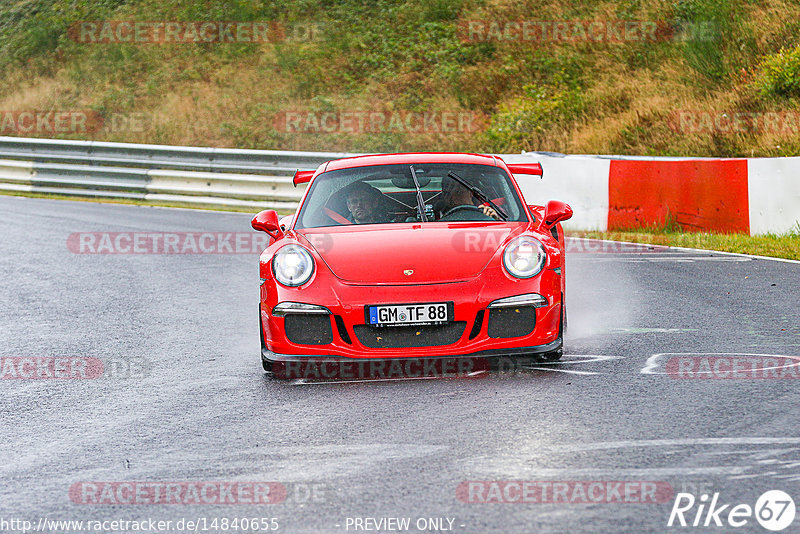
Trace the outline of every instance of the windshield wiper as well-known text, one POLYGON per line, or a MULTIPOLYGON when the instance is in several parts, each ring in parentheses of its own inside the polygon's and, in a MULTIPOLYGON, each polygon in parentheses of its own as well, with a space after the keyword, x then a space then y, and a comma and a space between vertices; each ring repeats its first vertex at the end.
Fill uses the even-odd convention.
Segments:
POLYGON ((410 164, 410 169, 413 180, 416 190, 416 197, 418 206, 419 214, 421 222, 427 222, 427 218, 425 213, 424 200, 414 166, 410 164))
POLYGON ((481 202, 490 206, 496 211, 503 221, 507 221, 509 217, 505 212, 476 187, 470 185, 462 178, 452 171, 448 172, 449 177, 455 180, 469 190, 475 198, 476 198, 481 202))

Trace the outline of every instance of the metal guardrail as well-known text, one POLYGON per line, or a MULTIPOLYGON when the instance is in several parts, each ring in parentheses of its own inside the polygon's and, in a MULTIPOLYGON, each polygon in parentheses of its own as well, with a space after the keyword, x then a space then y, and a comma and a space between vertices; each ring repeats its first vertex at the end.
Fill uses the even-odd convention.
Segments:
POLYGON ((0 190, 24 192, 34 192, 86 197, 139 199, 147 201, 176 202, 206 206, 234 206, 294 210, 302 195, 304 187, 293 188, 291 178, 296 169, 315 169, 323 162, 353 155, 344 153, 247 150, 45 139, 0 137, 0 190))
MULTIPOLYGON (((47 193, 79 197, 137 199, 146 201, 179 203, 199 207, 235 206, 254 210, 271 209, 294 211, 304 191, 304 185, 293 188, 292 175, 296 169, 310 170, 329 160, 358 155, 343 153, 245 150, 9 137, 0 137, 0 191, 47 193)), ((660 158, 621 156, 579 155, 529 152, 500 155, 508 163, 540 162, 545 170, 545 180, 519 179, 518 183, 527 202, 540 204, 551 198, 569 202, 576 215, 564 224, 566 229, 609 229, 610 213, 624 209, 647 214, 653 203, 630 206, 627 195, 623 208, 616 205, 610 187, 610 166, 613 161, 630 159, 653 163, 689 160, 698 165, 716 165, 716 158, 660 158)), ((800 187, 794 178, 800 166, 800 158, 750 158, 734 161, 746 165, 748 190, 747 208, 738 212, 737 224, 754 234, 790 232, 797 228, 800 187)), ((715 195, 698 196, 692 182, 671 166, 665 168, 660 181, 684 192, 683 197, 692 199, 692 203, 681 208, 694 213, 717 213, 721 198, 727 200, 725 189, 715 195)), ((660 189, 650 182, 650 189, 628 192, 632 194, 658 196, 660 189)), ((648 213, 649 220, 659 220, 659 213, 648 213)), ((699 228, 716 230, 703 221, 699 228)), ((723 189, 726 183, 715 184, 723 189)))

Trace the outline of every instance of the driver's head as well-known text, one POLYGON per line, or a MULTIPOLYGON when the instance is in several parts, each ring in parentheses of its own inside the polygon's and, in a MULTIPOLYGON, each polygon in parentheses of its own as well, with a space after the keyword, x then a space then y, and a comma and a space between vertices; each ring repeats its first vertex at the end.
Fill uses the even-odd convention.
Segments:
POLYGON ((354 219, 356 223, 373 221, 377 217, 381 199, 381 195, 380 191, 364 182, 356 182, 349 186, 346 192, 346 199, 347 207, 354 219))
POLYGON ((446 175, 442 180, 443 201, 449 206, 468 205, 472 204, 472 194, 468 189, 458 182, 446 175))

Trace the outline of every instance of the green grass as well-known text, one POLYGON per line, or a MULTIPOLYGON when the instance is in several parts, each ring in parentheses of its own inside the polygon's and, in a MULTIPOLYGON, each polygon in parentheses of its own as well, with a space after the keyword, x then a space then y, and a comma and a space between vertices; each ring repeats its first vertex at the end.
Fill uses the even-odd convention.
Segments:
POLYGON ((744 234, 687 233, 683 232, 648 230, 635 231, 589 232, 567 232, 567 236, 658 245, 703 249, 771 257, 800 260, 800 225, 794 231, 781 235, 771 234, 756 236, 751 236, 744 234))
POLYGON ((756 112, 800 110, 797 48, 800 43, 800 5, 794 0, 586 0, 570 3, 553 0, 379 0, 262 0, 207 0, 198 3, 175 0, 8 0, 0 4, 0 72, 5 76, 0 92, 0 110, 92 110, 109 119, 113 114, 143 113, 151 117, 145 130, 100 131, 61 137, 163 144, 297 150, 326 150, 355 152, 432 150, 439 151, 510 152, 537 150, 579 153, 703 156, 780 156, 800 154, 800 140, 792 132, 688 133, 673 130, 672 119, 677 111, 756 112), (258 44, 80 44, 69 37, 68 30, 77 21, 275 21, 289 28, 319 28, 314 39, 258 44), (468 111, 485 118, 482 132, 409 132, 312 134, 280 131, 273 120, 282 111, 385 111, 468 111), (467 41, 459 35, 459 23, 487 21, 657 21, 665 35, 680 35, 687 39, 619 43, 572 42, 467 41))

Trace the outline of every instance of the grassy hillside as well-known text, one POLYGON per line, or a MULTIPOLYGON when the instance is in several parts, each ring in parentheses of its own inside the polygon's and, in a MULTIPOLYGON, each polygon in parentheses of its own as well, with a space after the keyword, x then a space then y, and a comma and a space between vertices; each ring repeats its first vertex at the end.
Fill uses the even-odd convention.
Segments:
MULTIPOLYGON (((0 66, 5 82, 0 89, 0 112, 5 113, 5 135, 20 135, 9 129, 9 118, 25 111, 90 111, 105 120, 103 129, 85 132, 69 131, 55 137, 251 148, 359 151, 454 150, 512 152, 521 150, 652 155, 727 156, 800 155, 800 8, 796 0, 585 0, 577 2, 500 0, 298 0, 294 2, 250 0, 5 0, 0 6, 0 66), (272 43, 81 43, 70 30, 78 21, 259 21, 281 28, 272 43), (463 29, 474 21, 495 22, 508 29, 507 21, 587 21, 644 21, 657 27, 657 38, 615 42, 503 39, 470 37, 463 29), (310 112, 318 119, 325 113, 381 112, 383 118, 428 112, 468 115, 472 129, 415 132, 402 125, 373 132, 324 131, 300 133, 283 129, 285 113, 310 112), (745 121, 730 129, 719 118, 745 121)), ((40 129, 26 134, 53 137, 40 129)))

